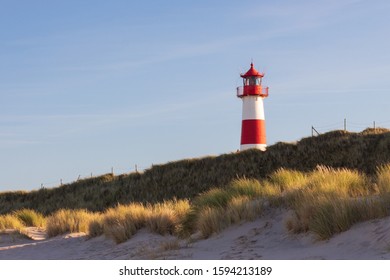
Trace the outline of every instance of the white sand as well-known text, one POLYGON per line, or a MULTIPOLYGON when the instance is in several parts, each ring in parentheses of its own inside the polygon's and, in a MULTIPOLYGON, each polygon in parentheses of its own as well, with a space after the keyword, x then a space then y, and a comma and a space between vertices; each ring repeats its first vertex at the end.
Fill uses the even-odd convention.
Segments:
POLYGON ((267 215, 254 221, 236 225, 222 232, 207 239, 180 240, 172 236, 162 236, 150 233, 145 229, 140 231, 128 241, 118 245, 103 236, 89 239, 85 234, 69 234, 47 239, 44 232, 33 228, 29 228, 29 235, 36 240, 31 240, 14 233, 4 233, 0 235, 0 259, 103 259, 242 259, 330 259, 334 260, 343 259, 390 259, 390 217, 357 224, 348 231, 337 235, 326 241, 317 241, 313 235, 309 234, 292 235, 287 232, 283 223, 289 212, 278 210, 272 210, 267 215))

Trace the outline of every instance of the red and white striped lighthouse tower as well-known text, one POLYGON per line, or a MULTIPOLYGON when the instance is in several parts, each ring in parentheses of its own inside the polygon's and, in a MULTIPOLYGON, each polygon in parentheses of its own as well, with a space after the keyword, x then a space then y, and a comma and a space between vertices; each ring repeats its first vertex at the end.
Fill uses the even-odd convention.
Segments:
POLYGON ((262 79, 265 73, 259 73, 254 67, 252 62, 251 64, 251 68, 244 74, 239 75, 243 78, 243 87, 237 87, 237 96, 242 99, 243 103, 242 116, 241 141, 240 150, 244 150, 254 148, 264 151, 266 150, 266 141, 265 120, 263 100, 268 96, 268 87, 262 87, 262 79))

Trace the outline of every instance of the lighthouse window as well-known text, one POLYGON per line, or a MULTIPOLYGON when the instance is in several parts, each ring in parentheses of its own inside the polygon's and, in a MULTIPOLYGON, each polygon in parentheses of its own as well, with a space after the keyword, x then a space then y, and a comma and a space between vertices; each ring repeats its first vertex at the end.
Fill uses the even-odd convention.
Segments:
POLYGON ((245 86, 252 85, 261 85, 261 78, 251 77, 244 79, 244 84, 245 86))

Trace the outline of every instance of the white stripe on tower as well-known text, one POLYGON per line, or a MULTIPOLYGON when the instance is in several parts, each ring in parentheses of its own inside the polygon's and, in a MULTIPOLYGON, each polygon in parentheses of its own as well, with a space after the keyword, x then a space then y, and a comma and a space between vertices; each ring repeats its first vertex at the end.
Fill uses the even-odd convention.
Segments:
POLYGON ((264 111, 263 99, 259 96, 251 95, 253 96, 246 96, 242 98, 243 102, 242 120, 253 119, 260 119, 265 120, 264 111))

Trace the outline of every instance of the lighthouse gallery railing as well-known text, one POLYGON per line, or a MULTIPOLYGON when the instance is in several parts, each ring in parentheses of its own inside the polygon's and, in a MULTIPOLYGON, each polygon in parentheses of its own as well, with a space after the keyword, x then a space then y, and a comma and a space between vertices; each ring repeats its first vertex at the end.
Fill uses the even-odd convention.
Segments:
POLYGON ((241 98, 242 97, 245 95, 254 95, 258 95, 262 97, 267 97, 269 88, 268 87, 256 86, 239 86, 241 87, 237 87, 237 97, 241 98), (245 94, 244 93, 244 88, 245 88, 247 93, 245 94))

